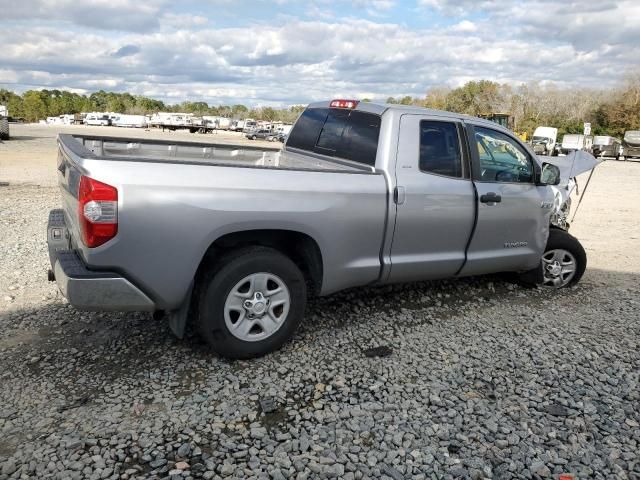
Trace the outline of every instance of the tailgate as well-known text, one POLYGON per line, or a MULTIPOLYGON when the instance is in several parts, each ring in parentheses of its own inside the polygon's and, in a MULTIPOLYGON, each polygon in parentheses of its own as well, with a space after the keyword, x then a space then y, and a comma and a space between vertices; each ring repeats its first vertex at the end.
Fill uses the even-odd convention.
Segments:
POLYGON ((75 247, 75 241, 80 238, 79 222, 78 215, 78 195, 80 179, 82 175, 81 168, 73 162, 63 143, 59 141, 57 165, 58 184, 60 188, 64 219, 68 230, 70 246, 75 247))

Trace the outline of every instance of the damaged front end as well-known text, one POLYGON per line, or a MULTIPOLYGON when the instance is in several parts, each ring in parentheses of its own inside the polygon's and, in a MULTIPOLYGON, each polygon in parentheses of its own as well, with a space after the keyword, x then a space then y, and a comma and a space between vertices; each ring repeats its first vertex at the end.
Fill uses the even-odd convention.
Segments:
POLYGON ((584 197, 595 168, 602 160, 597 158, 585 151, 574 151, 567 155, 562 157, 547 158, 543 161, 556 165, 560 170, 560 184, 551 187, 554 193, 554 205, 550 220, 551 225, 566 231, 569 230, 570 224, 571 196, 574 191, 580 196, 580 200, 573 215, 572 221, 582 200, 584 197), (584 188, 581 195, 578 190, 577 176, 586 172, 590 172, 584 188))
POLYGON ((554 193, 554 201, 553 210, 550 219, 550 224, 563 230, 568 231, 570 226, 569 218, 572 200, 571 199, 571 193, 575 190, 577 190, 577 183, 574 179, 570 179, 567 185, 563 186, 560 185, 551 187, 554 193))

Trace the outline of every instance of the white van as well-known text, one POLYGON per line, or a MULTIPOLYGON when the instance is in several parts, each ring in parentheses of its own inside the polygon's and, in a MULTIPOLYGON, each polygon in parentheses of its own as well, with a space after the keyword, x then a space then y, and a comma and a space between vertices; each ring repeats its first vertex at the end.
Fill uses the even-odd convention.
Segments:
POLYGON ((556 142, 558 129, 551 127, 539 126, 534 132, 532 139, 532 147, 535 153, 541 155, 553 155, 556 142))
POLYGON ((85 125, 102 126, 107 126, 111 125, 111 121, 108 115, 101 113, 88 113, 84 120, 85 125))

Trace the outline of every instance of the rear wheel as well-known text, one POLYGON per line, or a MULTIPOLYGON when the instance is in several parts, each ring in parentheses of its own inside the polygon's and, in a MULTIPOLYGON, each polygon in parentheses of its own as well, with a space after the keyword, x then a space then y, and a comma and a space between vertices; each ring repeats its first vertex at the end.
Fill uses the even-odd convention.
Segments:
POLYGON ((198 324, 201 335, 219 354, 232 359, 245 359, 263 355, 277 349, 292 336, 303 317, 306 304, 306 286, 304 276, 293 261, 278 251, 264 247, 250 247, 233 252, 222 258, 218 264, 205 274, 200 282, 198 324))

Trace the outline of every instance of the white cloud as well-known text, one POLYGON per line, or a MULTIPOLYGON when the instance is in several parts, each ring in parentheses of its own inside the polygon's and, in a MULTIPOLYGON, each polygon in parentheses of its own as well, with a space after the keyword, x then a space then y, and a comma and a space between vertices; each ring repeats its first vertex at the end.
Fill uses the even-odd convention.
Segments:
POLYGON ((168 0, 81 0, 2 0, 1 5, 2 19, 30 21, 41 19, 49 21, 58 20, 84 27, 108 30, 135 31, 148 31, 157 27, 160 14, 168 4, 168 0))
MULTIPOLYGON (((479 3, 447 0, 421 0, 422 7, 456 15, 461 4, 469 9, 448 27, 411 28, 395 23, 346 18, 327 7, 317 21, 301 21, 290 15, 285 21, 259 22, 224 28, 200 12, 178 13, 169 10, 164 1, 88 0, 100 12, 112 11, 115 4, 124 10, 120 15, 143 16, 141 12, 154 12, 152 21, 143 22, 144 28, 113 33, 92 26, 84 16, 71 16, 71 0, 61 0, 62 13, 56 13, 50 22, 43 19, 53 3, 45 1, 25 3, 39 7, 34 20, 23 16, 19 7, 9 9, 9 17, 20 22, 0 20, 0 87, 24 89, 36 86, 92 90, 106 88, 148 95, 171 101, 204 100, 213 103, 244 102, 265 105, 286 105, 333 97, 338 94, 383 99, 390 95, 423 95, 429 87, 437 85, 456 86, 471 79, 486 79, 517 84, 532 81, 598 87, 612 84, 640 58, 640 7, 626 2, 626 15, 616 17, 620 6, 587 2, 580 14, 546 0, 533 0, 517 5, 485 0, 487 10, 480 15, 466 17, 479 3), (78 21, 84 28, 73 28, 67 24, 78 21)), ((382 0, 364 6, 386 12, 400 8, 396 3, 382 0)), ((102 21, 104 29, 114 23, 102 21)), ((141 23, 140 18, 126 25, 141 23)))
POLYGON ((455 32, 474 32, 478 30, 478 27, 472 22, 468 20, 464 20, 456 24, 451 27, 451 30, 455 32))

